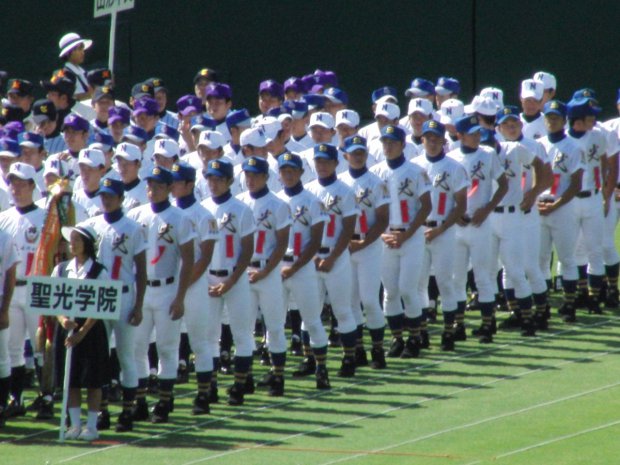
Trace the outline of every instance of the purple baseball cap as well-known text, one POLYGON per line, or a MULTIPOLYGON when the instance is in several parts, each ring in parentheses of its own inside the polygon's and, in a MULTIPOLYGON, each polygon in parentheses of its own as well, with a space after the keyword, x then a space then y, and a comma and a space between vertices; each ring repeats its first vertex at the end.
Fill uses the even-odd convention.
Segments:
POLYGON ((284 91, 285 93, 291 90, 300 93, 305 93, 306 89, 302 79, 295 77, 289 77, 284 83, 284 91))
POLYGON ((316 84, 311 87, 310 92, 314 94, 322 94, 324 90, 324 86, 321 84, 316 84))
POLYGON ((144 97, 136 101, 134 105, 134 110, 133 112, 134 116, 144 113, 154 116, 159 114, 159 107, 157 102, 155 99, 148 97, 144 97))
POLYGON ((259 95, 265 92, 275 97, 283 98, 284 94, 283 86, 278 82, 270 79, 264 81, 260 83, 259 88, 259 95))
POLYGON ((228 100, 232 98, 232 91, 229 85, 222 83, 210 83, 206 89, 206 95, 207 99, 212 98, 224 99, 228 100))
POLYGON ((316 83, 324 86, 325 87, 334 87, 338 85, 338 79, 336 75, 333 71, 328 71, 330 70, 325 71, 317 69, 314 74, 316 83))
POLYGON ((5 130, 14 131, 18 133, 21 133, 25 131, 25 127, 23 123, 20 121, 11 121, 4 125, 3 129, 5 130))
POLYGON ((312 86, 316 84, 316 79, 315 75, 311 74, 310 74, 303 76, 301 79, 305 88, 305 92, 310 92, 312 86))
POLYGON ((119 106, 115 106, 110 108, 108 112, 108 124, 112 124, 120 120, 123 124, 128 125, 130 124, 130 119, 131 113, 129 109, 124 107, 119 106))
POLYGON ((194 95, 189 94, 183 96, 177 100, 176 104, 178 112, 185 116, 189 115, 191 112, 195 112, 200 113, 202 108, 202 100, 198 97, 194 95))
POLYGON ((90 128, 90 125, 88 121, 82 117, 74 113, 71 113, 64 118, 63 125, 63 129, 70 128, 74 130, 79 131, 89 132, 90 128))

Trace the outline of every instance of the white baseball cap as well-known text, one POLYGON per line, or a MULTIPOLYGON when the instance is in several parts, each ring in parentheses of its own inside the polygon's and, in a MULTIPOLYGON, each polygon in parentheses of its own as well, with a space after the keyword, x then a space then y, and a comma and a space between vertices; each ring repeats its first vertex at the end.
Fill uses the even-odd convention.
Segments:
POLYGON ((210 149, 217 149, 222 147, 226 144, 226 140, 222 134, 218 131, 209 130, 205 130, 200 133, 199 139, 198 146, 202 146, 206 147, 210 149))
POLYGON ((61 176, 61 173, 63 173, 63 176, 67 176, 69 172, 69 168, 68 164, 64 161, 57 158, 48 158, 44 163, 44 168, 43 175, 44 177, 49 174, 53 174, 59 177, 61 176))
POLYGON ((11 164, 7 178, 10 180, 10 176, 14 176, 24 180, 34 180, 36 176, 36 172, 33 166, 22 162, 16 162, 11 164))
POLYGON ((397 104, 386 102, 381 104, 376 104, 374 117, 381 116, 385 116, 388 120, 392 120, 396 119, 400 117, 400 109, 397 104))
POLYGON ((421 98, 417 97, 419 98, 414 98, 409 101, 408 108, 408 115, 411 115, 416 112, 422 113, 427 116, 431 115, 433 112, 433 108, 432 104, 427 98, 421 98))
POLYGON ((352 128, 356 128, 360 123, 360 119, 359 115, 356 111, 348 109, 339 110, 336 114, 335 123, 335 127, 337 127, 341 124, 344 124, 352 128))
POLYGON ((440 119, 441 124, 454 124, 455 121, 464 115, 464 106, 463 102, 457 99, 448 99, 442 103, 439 111, 440 119))
POLYGON ((105 165, 105 155, 101 150, 95 149, 86 148, 81 150, 78 157, 78 164, 84 164, 91 167, 97 167, 105 165))
POLYGON ((139 147, 131 143, 123 142, 116 147, 115 152, 114 158, 120 157, 125 159, 129 161, 141 161, 142 157, 141 151, 139 147))
POLYGON ((179 156, 179 147, 178 143, 170 139, 162 139, 155 141, 155 147, 152 155, 159 155, 163 156, 167 158, 171 158, 175 156, 179 156))
POLYGON ((276 117, 266 116, 268 117, 263 117, 259 124, 256 125, 256 127, 261 128, 268 143, 275 139, 277 136, 278 132, 282 130, 282 124, 280 120, 276 117))
POLYGON ((482 97, 487 98, 491 100, 495 103, 496 107, 496 112, 504 107, 503 98, 504 95, 503 90, 495 87, 488 87, 481 90, 479 95, 482 97))
POLYGON ((534 73, 533 78, 534 79, 543 83, 543 90, 553 89, 557 89, 557 84, 556 77, 552 74, 544 71, 541 71, 534 73))
POLYGON ((330 113, 324 112, 318 112, 312 114, 310 118, 309 127, 310 129, 314 126, 319 126, 328 129, 334 129, 334 119, 330 113))
POLYGON ((521 82, 521 86, 520 97, 524 99, 527 98, 533 98, 537 100, 541 100, 543 96, 544 92, 544 86, 543 82, 533 79, 526 79, 521 82))
POLYGON ((240 136, 240 145, 243 146, 250 145, 254 147, 265 147, 268 142, 265 133, 264 129, 261 127, 254 127, 243 131, 240 136))
POLYGON ((87 49, 93 44, 92 40, 88 39, 84 39, 76 33, 68 33, 61 38, 59 42, 59 46, 60 50, 59 57, 62 57, 81 44, 84 44, 84 48, 87 49))
POLYGON ((496 115, 497 111, 497 107, 495 102, 491 98, 479 96, 475 96, 470 104, 464 107, 464 112, 467 114, 472 114, 477 113, 488 116, 492 116, 496 115))

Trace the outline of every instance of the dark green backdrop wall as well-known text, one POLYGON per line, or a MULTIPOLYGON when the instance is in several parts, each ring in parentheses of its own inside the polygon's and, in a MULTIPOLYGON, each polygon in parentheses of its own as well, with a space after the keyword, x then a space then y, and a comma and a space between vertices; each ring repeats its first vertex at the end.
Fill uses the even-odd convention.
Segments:
MULTIPOLYGON (((206 66, 220 70, 233 88, 235 107, 246 106, 255 113, 258 82, 269 77, 282 81, 292 75, 303 75, 319 68, 336 70, 342 87, 350 93, 352 106, 368 118, 371 90, 382 85, 393 85, 403 91, 414 76, 436 79, 440 75, 453 75, 461 80, 465 100, 483 87, 493 85, 504 89, 506 102, 516 102, 519 82, 538 70, 551 71, 559 78, 559 98, 569 98, 574 89, 586 86, 596 89, 605 112, 610 115, 615 112, 616 89, 620 84, 619 67, 617 57, 620 2, 612 0, 569 1, 522 0, 510 2, 489 0, 386 0, 382 1, 324 0, 182 0, 136 0, 136 9, 118 15, 115 72, 120 95, 127 95, 132 83, 157 75, 166 80, 173 98, 192 91, 192 77, 199 68, 206 66)), ((18 12, 3 16, 0 45, 0 68, 8 71, 12 77, 22 77, 36 81, 47 77, 59 66, 57 42, 64 33, 74 31, 95 40, 85 67, 107 66, 109 17, 93 19, 93 0, 65 0, 59 1, 21 0, 18 12)))

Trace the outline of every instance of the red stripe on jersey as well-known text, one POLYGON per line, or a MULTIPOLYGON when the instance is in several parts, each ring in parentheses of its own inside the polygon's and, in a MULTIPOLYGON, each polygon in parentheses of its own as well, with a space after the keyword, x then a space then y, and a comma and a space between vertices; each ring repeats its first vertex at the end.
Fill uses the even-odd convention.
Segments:
POLYGON ((478 180, 477 178, 472 180, 472 183, 468 193, 467 197, 472 197, 477 192, 479 185, 479 178, 478 180))
POLYGON ((560 182, 560 174, 558 174, 554 173, 554 177, 553 182, 550 193, 554 196, 558 193, 557 192, 560 182))
POLYGON ((600 173, 600 169, 597 165, 597 167, 594 167, 594 177, 595 185, 597 190, 601 188, 601 180, 600 173))
POLYGON ((359 218, 360 230, 361 234, 366 234, 368 231, 368 222, 366 214, 364 210, 363 209, 359 218))
POLYGON ((27 254, 27 258, 26 269, 25 275, 28 276, 30 275, 34 258, 34 253, 31 252, 27 254))
POLYGON ((256 242, 256 246, 255 251, 258 255, 263 253, 266 235, 266 231, 262 230, 258 230, 258 236, 256 242))
POLYGON ((400 210, 402 223, 407 223, 410 221, 409 219, 408 204, 406 199, 402 199, 401 201, 400 199, 400 210))
POLYGON ((523 192, 525 189, 527 175, 526 172, 524 172, 522 173, 521 182, 521 188, 523 192))
POLYGON ((226 257, 229 258, 234 258, 234 236, 229 234, 230 235, 226 235, 226 257))
POLYGON ((447 198, 447 194, 444 192, 440 192, 439 195, 438 203, 437 212, 440 216, 445 214, 447 198))
POLYGON ((121 266, 122 264, 122 257, 120 256, 115 256, 114 259, 113 266, 112 264, 111 278, 115 280, 119 278, 121 266))
POLYGON ((294 241, 293 250, 294 256, 300 256, 301 254, 302 240, 302 236, 301 232, 298 232, 294 233, 294 241))
POLYGON ((153 265, 157 264, 162 257, 165 251, 165 245, 160 245, 158 248, 158 255, 151 260, 151 264, 153 265))
POLYGON ((335 233, 335 225, 336 227, 335 220, 335 214, 329 214, 330 220, 327 226, 327 234, 326 232, 327 237, 334 237, 335 233))

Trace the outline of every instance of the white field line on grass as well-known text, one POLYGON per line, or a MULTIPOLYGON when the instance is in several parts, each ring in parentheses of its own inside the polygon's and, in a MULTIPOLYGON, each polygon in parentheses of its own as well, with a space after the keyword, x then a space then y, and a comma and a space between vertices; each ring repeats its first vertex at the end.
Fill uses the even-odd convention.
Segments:
MULTIPOLYGON (((65 463, 91 455, 111 450, 161 438, 206 426, 211 424, 244 416, 249 413, 278 408, 330 394, 330 392, 342 391, 357 386, 386 379, 414 371, 421 371, 447 363, 491 352, 518 345, 532 340, 530 337, 504 344, 494 344, 484 349, 459 355, 452 356, 426 365, 419 365, 392 373, 381 374, 375 371, 371 378, 354 383, 350 383, 339 388, 335 388, 330 391, 322 391, 270 405, 265 405, 236 413, 231 415, 214 418, 188 426, 137 439, 129 442, 86 451, 79 454, 62 459, 55 463, 65 463)), ((561 331, 541 335, 538 339, 549 339, 573 332, 578 332, 582 329, 603 326, 620 318, 607 316, 605 320, 588 325, 576 326, 571 326, 561 331)), ((215 458, 232 453, 241 452, 250 448, 241 448, 211 457, 215 458)), ((258 447, 291 438, 287 438, 258 444, 251 448, 258 447)), ((310 434, 316 431, 311 431, 306 433, 298 433, 290 437, 310 434)), ((356 417, 355 421, 364 420, 366 417, 356 417)), ((422 402, 433 400, 434 398, 420 400, 422 402)), ((496 382, 506 378, 502 377, 491 382, 496 382)), ((51 432, 48 430, 40 434, 45 434, 51 432)), ((339 423, 332 426, 336 427, 342 425, 339 423)), ((467 391, 473 387, 462 389, 467 391)), ((18 439, 6 442, 16 442, 18 439)), ((373 415, 381 415, 381 412, 373 415)), ((540 370, 532 370, 536 372, 540 370)))
MULTIPOLYGON (((507 457, 552 444, 558 442, 570 439, 594 432, 609 428, 615 426, 620 425, 620 420, 616 420, 599 426, 589 428, 566 435, 564 435, 553 438, 521 448, 495 456, 491 460, 493 461, 507 457)), ((466 465, 476 465, 482 463, 482 459, 467 463, 466 465)))

